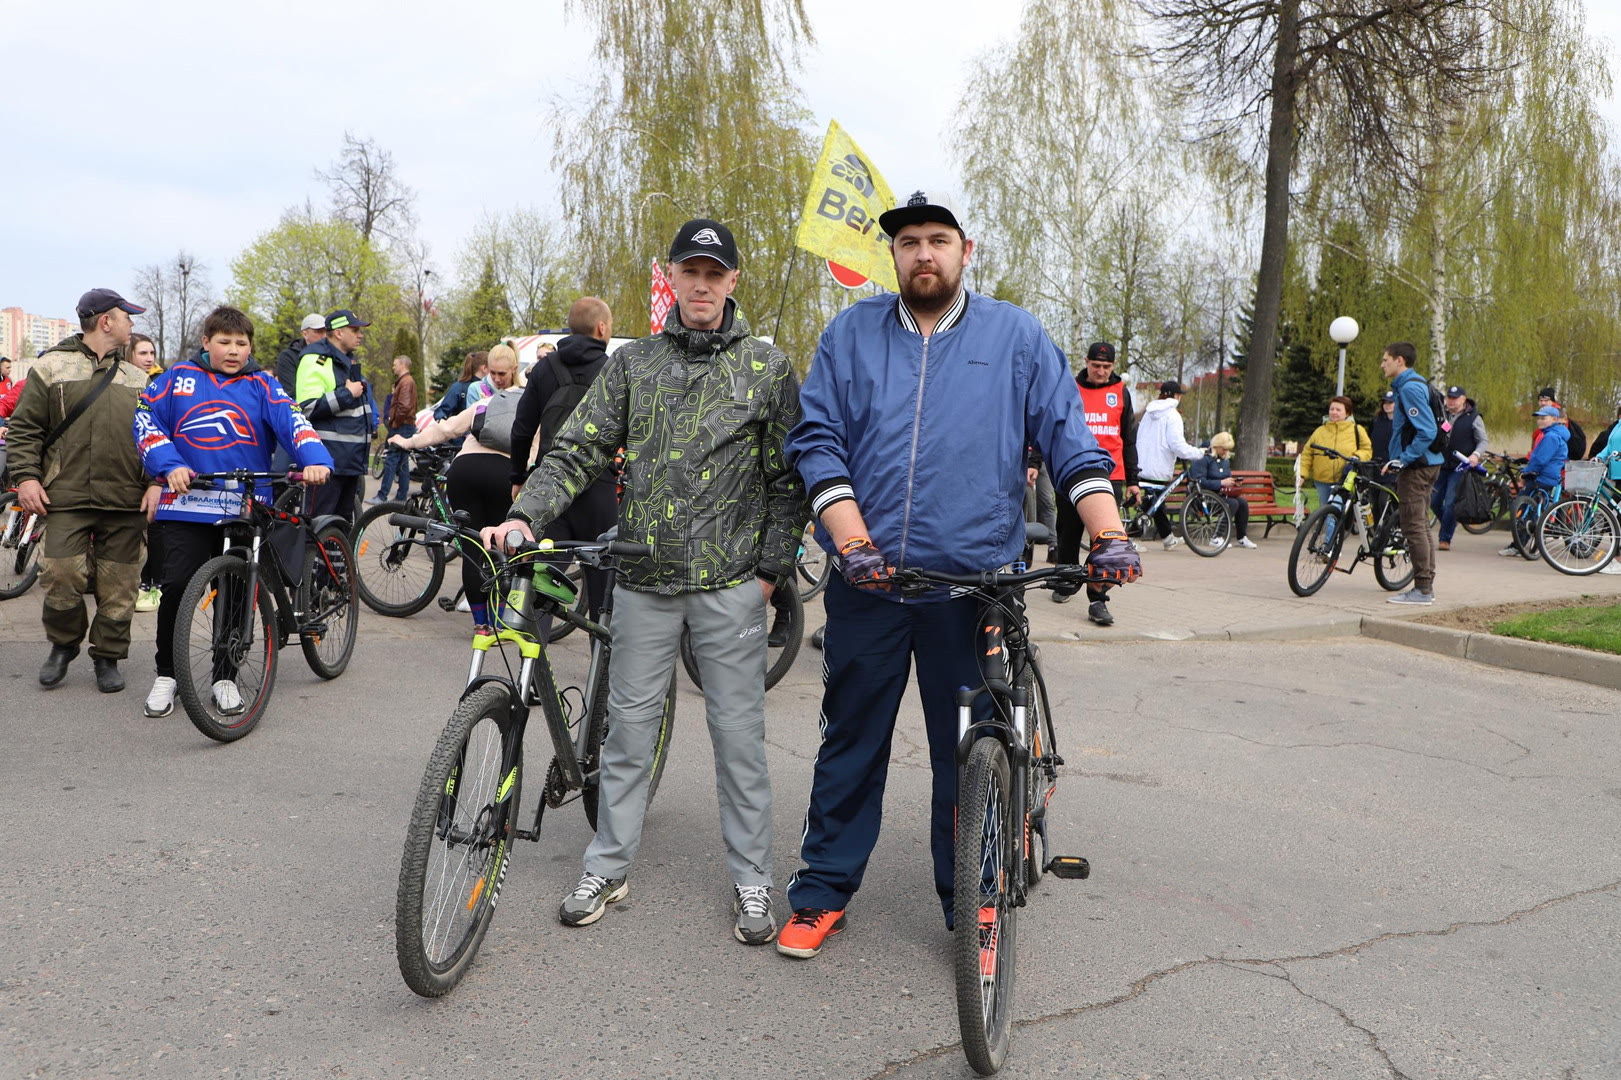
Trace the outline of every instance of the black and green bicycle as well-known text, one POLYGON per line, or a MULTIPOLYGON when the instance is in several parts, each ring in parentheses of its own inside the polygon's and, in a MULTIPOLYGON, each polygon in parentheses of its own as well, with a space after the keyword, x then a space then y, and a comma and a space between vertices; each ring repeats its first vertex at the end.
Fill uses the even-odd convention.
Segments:
MULTIPOLYGON (((616 558, 647 555, 647 546, 618 541, 509 543, 510 558, 484 549, 476 530, 396 513, 390 523, 441 543, 460 539, 465 557, 484 557, 490 570, 485 581, 496 626, 488 633, 474 633, 468 682, 430 757, 409 822, 399 875, 396 914, 396 951, 401 972, 410 989, 425 997, 438 997, 453 989, 466 974, 490 925, 515 840, 538 840, 545 811, 578 799, 595 829, 601 748, 608 726, 607 708, 613 599, 611 587, 599 622, 576 611, 577 588, 561 567, 545 559, 565 550, 587 567, 608 568, 616 558), (542 627, 546 616, 569 623, 590 636, 589 666, 583 687, 558 687, 542 627), (553 756, 540 782, 530 828, 522 828, 520 806, 524 790, 523 741, 532 708, 542 712, 553 756), (490 662, 492 653, 502 661, 500 671, 490 662)), ((672 671, 650 771, 648 797, 651 802, 664 770, 674 726, 676 682, 672 671)))

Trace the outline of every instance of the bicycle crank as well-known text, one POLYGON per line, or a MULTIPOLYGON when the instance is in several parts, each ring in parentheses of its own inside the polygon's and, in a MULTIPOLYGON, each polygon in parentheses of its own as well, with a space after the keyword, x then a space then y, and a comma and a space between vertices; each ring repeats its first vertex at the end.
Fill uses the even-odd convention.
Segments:
POLYGON ((1087 879, 1090 874, 1090 866, 1087 858, 1074 856, 1054 856, 1049 862, 1046 868, 1046 872, 1060 879, 1075 880, 1087 879))

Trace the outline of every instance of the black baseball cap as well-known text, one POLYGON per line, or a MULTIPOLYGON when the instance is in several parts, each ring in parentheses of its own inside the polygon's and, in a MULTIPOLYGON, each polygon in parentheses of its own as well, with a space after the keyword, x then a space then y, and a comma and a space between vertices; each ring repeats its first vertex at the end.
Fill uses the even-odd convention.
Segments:
POLYGON ((928 222, 938 222, 947 224, 962 231, 962 227, 955 212, 955 206, 950 196, 939 192, 927 192, 920 189, 912 193, 901 205, 879 215, 880 228, 890 237, 894 237, 900 229, 910 225, 928 222))
POLYGON ((86 319, 117 308, 131 315, 143 314, 146 309, 129 302, 114 290, 97 287, 83 294, 77 304, 77 313, 80 319, 86 319))
POLYGON ((361 319, 348 309, 337 309, 326 316, 326 329, 330 331, 346 327, 362 328, 371 325, 368 321, 361 319))
POLYGON ((1381 397, 1382 402, 1394 402, 1396 399, 1396 394, 1392 391, 1388 390, 1383 393, 1382 398, 1381 397))
POLYGON ((723 224, 712 219, 699 219, 688 220, 678 231, 670 249, 669 262, 676 263, 700 256, 714 259, 729 270, 737 270, 739 261, 737 247, 731 231, 723 224))
POLYGON ((1105 342, 1095 342, 1088 347, 1085 360, 1106 362, 1111 364, 1115 363, 1116 357, 1115 347, 1111 343, 1105 342))
POLYGON ((1446 397, 1453 398, 1465 397, 1466 393, 1464 389, 1459 386, 1449 386, 1446 392, 1446 397))
POLYGON ((1557 400, 1554 387, 1550 386, 1545 386, 1538 393, 1538 398, 1546 398, 1550 400, 1557 400))
POLYGON ((1179 381, 1173 379, 1164 381, 1160 385, 1159 391, 1162 396, 1178 394, 1185 394, 1185 389, 1179 381))

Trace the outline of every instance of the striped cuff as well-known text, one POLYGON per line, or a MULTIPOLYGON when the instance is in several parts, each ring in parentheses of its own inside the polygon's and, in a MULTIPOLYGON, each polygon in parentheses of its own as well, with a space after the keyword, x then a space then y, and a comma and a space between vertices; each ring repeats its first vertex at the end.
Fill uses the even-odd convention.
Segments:
POLYGON ((1113 498, 1114 494, 1113 484, 1105 470, 1085 470, 1067 478, 1064 486, 1069 500, 1072 504, 1077 503, 1085 496, 1099 493, 1106 494, 1113 498))
POLYGON ((855 501, 852 483, 847 477, 837 477, 823 481, 811 489, 809 496, 813 515, 819 519, 828 507, 842 501, 855 501))

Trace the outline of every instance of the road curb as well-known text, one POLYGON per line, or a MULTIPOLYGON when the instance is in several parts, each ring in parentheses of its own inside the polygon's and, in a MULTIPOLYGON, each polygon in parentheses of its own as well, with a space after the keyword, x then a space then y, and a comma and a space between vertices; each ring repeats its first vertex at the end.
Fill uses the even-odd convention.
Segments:
POLYGON ((1611 689, 1621 690, 1621 657, 1577 648, 1523 640, 1491 634, 1416 623, 1397 619, 1364 616, 1361 621, 1361 636, 1502 668, 1571 679, 1611 689))

